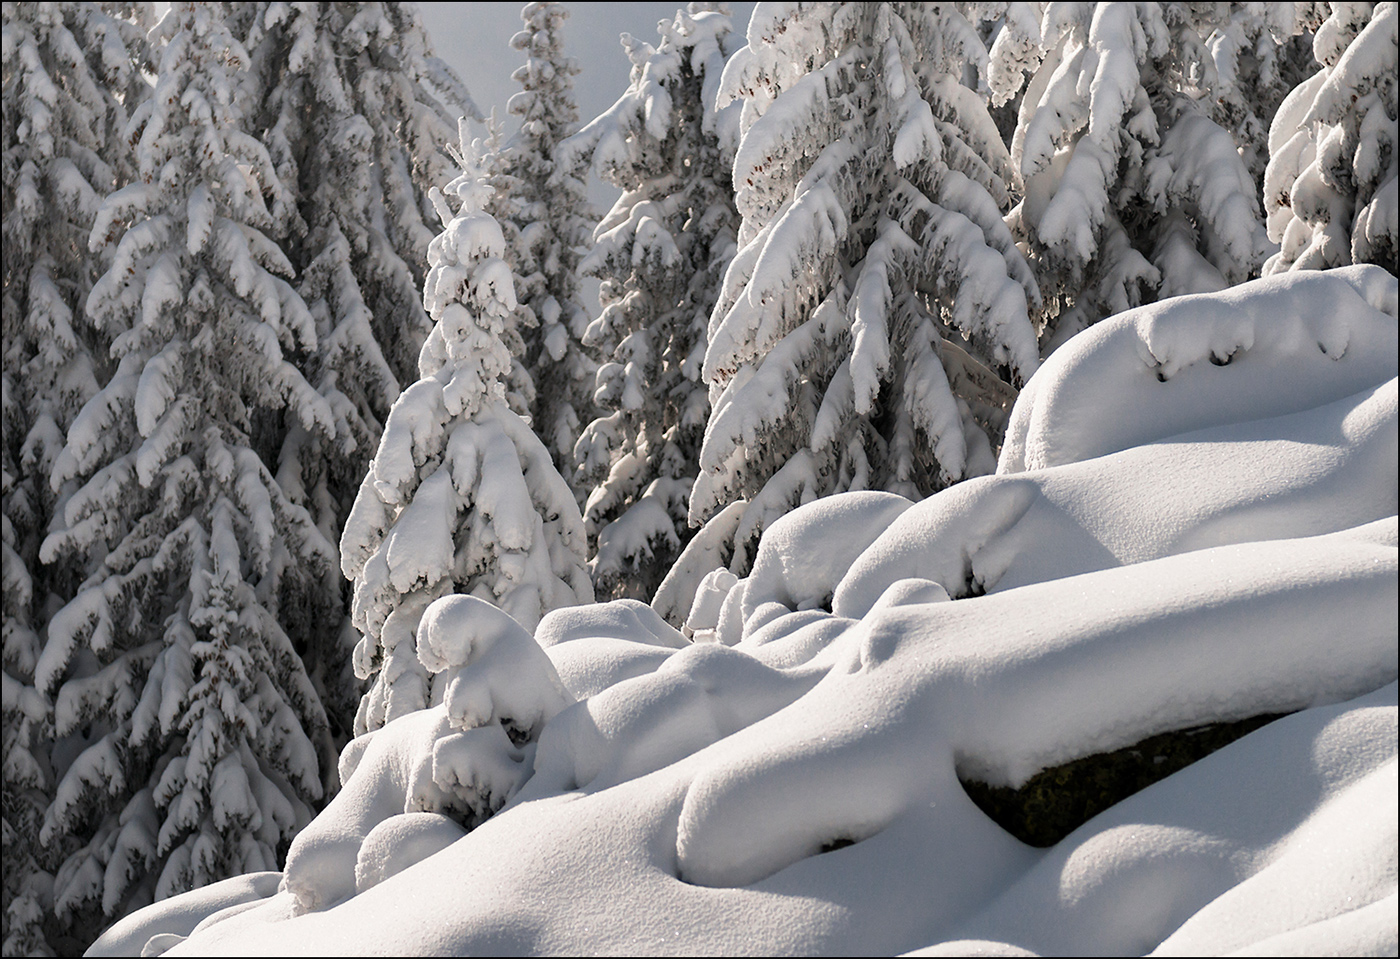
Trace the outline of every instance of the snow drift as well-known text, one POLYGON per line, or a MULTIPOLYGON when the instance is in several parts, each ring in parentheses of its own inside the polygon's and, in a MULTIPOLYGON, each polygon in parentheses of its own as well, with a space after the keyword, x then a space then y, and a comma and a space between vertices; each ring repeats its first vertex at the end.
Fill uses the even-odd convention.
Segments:
POLYGON ((696 643, 641 604, 628 601, 554 611, 536 633, 472 624, 465 602, 426 616, 421 651, 462 646, 435 703, 354 741, 342 758, 343 791, 294 842, 285 873, 246 877, 160 903, 119 922, 89 954, 504 954, 903 953, 938 955, 1392 953, 1396 950, 1397 280, 1374 266, 1290 274, 1209 295, 1181 297, 1118 315, 1072 339, 1034 375, 1017 403, 997 474, 965 482, 917 504, 870 492, 820 499, 773 524, 746 579, 715 577, 696 643), (1288 711, 1284 717, 1108 809, 1047 850, 1028 847, 997 826, 969 798, 959 780, 1016 786, 1043 768, 1184 727, 1288 711))

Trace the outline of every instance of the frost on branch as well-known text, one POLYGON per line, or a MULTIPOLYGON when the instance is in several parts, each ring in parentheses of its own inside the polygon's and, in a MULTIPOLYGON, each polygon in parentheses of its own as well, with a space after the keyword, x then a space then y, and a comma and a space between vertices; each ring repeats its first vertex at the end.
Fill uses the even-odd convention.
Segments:
POLYGON ((354 583, 353 622, 362 635, 355 652, 356 673, 374 682, 360 704, 356 733, 371 730, 431 702, 429 674, 414 645, 418 622, 430 602, 449 593, 466 593, 493 603, 530 630, 551 609, 591 601, 582 521, 574 500, 544 445, 507 403, 504 380, 512 364, 501 338, 518 309, 505 237, 498 222, 486 210, 493 191, 480 166, 479 145, 461 141, 463 172, 435 197, 444 227, 431 244, 423 302, 436 323, 419 356, 420 379, 397 399, 342 536, 342 570, 354 583))
POLYGON ((1262 187, 1268 156, 1268 134, 1270 123, 1287 93, 1319 69, 1313 51, 1313 38, 1331 10, 1330 3, 1306 2, 1291 3, 1232 4, 1225 20, 1214 22, 1205 41, 1214 70, 1213 104, 1209 107, 1213 119, 1230 133, 1255 183, 1262 187))

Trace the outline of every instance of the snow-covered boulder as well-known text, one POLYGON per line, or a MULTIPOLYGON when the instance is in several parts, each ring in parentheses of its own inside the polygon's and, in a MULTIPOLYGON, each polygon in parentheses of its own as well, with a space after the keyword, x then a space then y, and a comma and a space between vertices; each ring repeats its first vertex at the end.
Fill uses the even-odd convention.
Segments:
MULTIPOLYGON (((711 577, 696 605, 721 600, 712 639, 692 643, 639 604, 611 604, 557 615, 536 638, 547 663, 559 663, 555 705, 517 748, 506 736, 501 707, 464 731, 442 704, 388 724, 347 753, 341 796, 298 839, 279 893, 231 907, 217 898, 191 935, 199 907, 183 896, 138 915, 117 946, 172 954, 1283 954, 1396 952, 1397 934, 1397 281, 1374 267, 1270 278, 1214 296, 1184 297, 1121 314, 1071 342, 1030 380, 998 472, 909 505, 870 494, 819 500, 781 522, 765 538, 752 575, 711 577), (1018 788, 1037 772, 1171 731, 1291 712, 1099 813, 1048 848, 1032 848, 1008 833, 979 808, 963 783, 1018 788), (494 814, 457 839, 451 825, 423 811, 463 819, 436 771, 455 736, 496 734, 504 745, 462 755, 481 766, 503 754, 521 773, 494 814), (412 800, 431 781, 443 796, 441 810, 412 800), (296 876, 329 877, 333 858, 339 886, 298 886, 296 876)), ((480 633, 481 626, 445 618, 419 649, 456 649, 448 632, 480 633)), ((472 679, 473 655, 451 655, 461 682, 486 683, 496 699, 504 673, 472 679)), ((517 649, 525 692, 550 675, 544 663, 517 649)))

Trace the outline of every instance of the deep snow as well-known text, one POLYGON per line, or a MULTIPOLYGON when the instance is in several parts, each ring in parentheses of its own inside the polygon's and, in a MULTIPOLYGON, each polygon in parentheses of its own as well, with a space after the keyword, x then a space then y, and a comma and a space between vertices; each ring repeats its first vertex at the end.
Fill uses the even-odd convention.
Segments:
POLYGON ((634 601, 556 610, 531 635, 480 600, 453 596, 428 609, 418 636, 420 662, 434 677, 433 705, 355 740, 342 757, 343 791, 294 842, 285 872, 243 877, 159 903, 120 921, 88 954, 485 954, 922 953, 934 955, 1395 953, 1397 946, 1397 282, 1378 267, 1274 276, 1213 295, 1181 297, 1118 315, 1075 337, 1047 360, 1019 397, 997 474, 959 484, 918 504, 870 491, 817 500, 772 525, 748 577, 711 576, 684 633, 634 601), (1196 724, 1297 710, 1118 804, 1047 850, 1022 845, 973 806, 958 777, 1016 786, 1044 767, 1196 724))

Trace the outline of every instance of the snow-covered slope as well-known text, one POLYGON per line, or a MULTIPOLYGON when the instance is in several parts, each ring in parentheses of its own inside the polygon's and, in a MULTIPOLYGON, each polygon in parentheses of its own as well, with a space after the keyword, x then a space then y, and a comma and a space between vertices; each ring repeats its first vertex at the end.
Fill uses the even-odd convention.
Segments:
POLYGON ((713 578, 691 642, 641 604, 628 601, 556 611, 530 636, 458 597, 431 608, 418 637, 424 667, 466 662, 434 680, 439 703, 356 740, 342 758, 343 792, 294 842, 285 873, 245 877, 155 905, 118 923, 89 954, 195 954, 922 953, 934 955, 1394 953, 1397 947, 1397 284, 1382 269, 1359 267, 1270 278, 1214 295, 1177 298, 1117 316, 1079 335, 1049 359, 1020 396, 998 473, 958 485, 917 504, 870 492, 815 501, 771 527, 748 579, 713 578), (1024 846, 973 805, 959 779, 1016 786, 1042 768, 1196 724, 1297 710, 1104 811, 1048 850, 1024 846), (457 823, 499 810, 469 833, 457 823))

